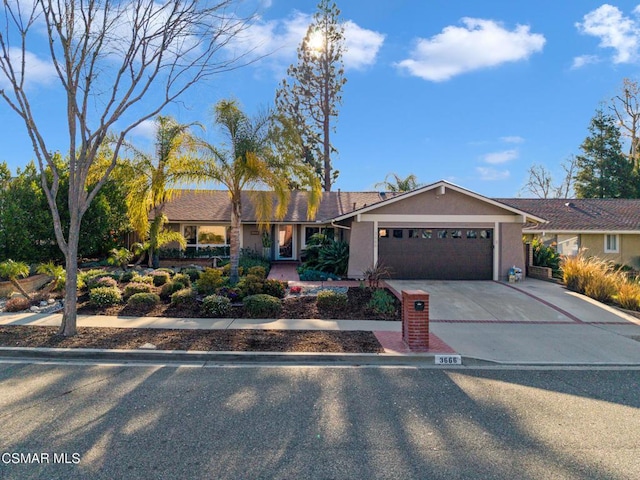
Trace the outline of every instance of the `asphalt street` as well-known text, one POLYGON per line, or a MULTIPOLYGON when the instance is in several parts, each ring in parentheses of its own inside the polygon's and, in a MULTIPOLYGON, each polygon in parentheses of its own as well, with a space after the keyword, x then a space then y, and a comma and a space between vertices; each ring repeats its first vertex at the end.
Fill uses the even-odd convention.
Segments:
POLYGON ((196 367, 1 363, 0 368, 0 479, 17 479, 403 479, 640 479, 640 369, 433 369, 381 367, 196 367))

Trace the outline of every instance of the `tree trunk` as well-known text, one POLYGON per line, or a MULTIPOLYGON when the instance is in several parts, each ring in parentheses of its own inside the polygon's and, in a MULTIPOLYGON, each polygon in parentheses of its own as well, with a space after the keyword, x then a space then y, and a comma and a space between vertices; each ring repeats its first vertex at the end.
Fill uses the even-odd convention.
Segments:
POLYGON ((230 278, 229 280, 232 285, 236 284, 239 280, 239 269, 240 247, 241 210, 241 204, 239 199, 232 198, 231 226, 230 237, 230 278))
POLYGON ((58 333, 64 336, 73 336, 77 334, 77 286, 78 264, 77 257, 79 237, 80 223, 78 219, 72 215, 70 223, 69 239, 65 255, 66 275, 63 317, 58 333))
POLYGON ((14 285, 23 296, 29 300, 31 300, 31 298, 24 288, 22 286, 17 279, 13 278, 9 278, 10 282, 14 285))

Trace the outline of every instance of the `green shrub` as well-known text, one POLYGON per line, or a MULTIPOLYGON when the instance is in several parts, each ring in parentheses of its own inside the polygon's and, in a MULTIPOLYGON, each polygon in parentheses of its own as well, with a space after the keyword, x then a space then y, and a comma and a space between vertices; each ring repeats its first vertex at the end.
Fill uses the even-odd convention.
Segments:
POLYGON ((556 273, 560 267, 560 255, 556 252, 554 248, 546 246, 538 239, 534 239, 531 243, 533 258, 533 265, 538 266, 551 268, 556 273))
POLYGON ((113 278, 109 276, 103 276, 105 277, 100 277, 96 280, 91 282, 91 287, 88 288, 105 287, 109 287, 114 288, 118 286, 118 285, 117 281, 113 278))
POLYGON ((160 297, 165 300, 170 298, 172 294, 185 288, 186 286, 182 282, 174 281, 169 282, 162 286, 160 293, 160 297))
POLYGON ((229 287, 225 286, 217 289, 215 294, 229 298, 231 302, 235 302, 242 299, 242 292, 236 287, 229 287))
POLYGON ((6 302, 5 307, 5 312, 17 312, 29 309, 31 305, 31 301, 23 296, 17 296, 11 298, 6 302))
POLYGON ((79 272, 77 278, 78 290, 89 289, 95 287, 98 279, 104 277, 108 275, 107 271, 103 269, 91 269, 91 270, 79 272))
POLYGON ((345 308, 347 306, 347 302, 348 298, 346 294, 342 293, 335 292, 334 290, 322 290, 318 293, 316 303, 319 310, 328 310, 345 308))
POLYGON ((169 274, 169 276, 173 276, 176 272, 172 269, 170 268, 162 267, 154 270, 156 271, 154 272, 165 272, 169 274))
POLYGON ((377 289, 373 291, 373 292, 370 300, 367 305, 371 310, 377 314, 384 315, 390 315, 394 313, 396 309, 395 304, 395 298, 386 291, 382 289, 377 289))
POLYGON ((168 273, 164 271, 157 271, 157 269, 152 275, 153 286, 159 287, 165 284, 169 281, 170 277, 169 273, 168 273))
POLYGON ((262 280, 266 280, 267 272, 265 267, 261 265, 255 265, 257 266, 250 267, 247 271, 247 275, 253 275, 257 277, 262 280))
POLYGON ((157 305, 161 303, 161 299, 157 294, 153 293, 137 293, 128 298, 127 305, 134 308, 142 310, 150 310, 157 305))
POLYGON ((128 298, 135 294, 140 293, 151 293, 151 285, 144 283, 131 282, 125 286, 124 291, 124 298, 128 298))
MULTIPOLYGON (((230 274, 231 265, 228 263, 222 267, 222 272, 224 276, 229 276, 230 274)), ((243 276, 244 272, 244 268, 241 266, 239 266, 239 276, 243 276)))
POLYGON ((270 261, 263 256, 262 257, 262 253, 251 249, 242 249, 240 253, 239 265, 244 271, 248 271, 251 267, 258 266, 262 266, 266 270, 267 274, 270 268, 270 261))
POLYGON ((273 279, 268 279, 264 281, 262 288, 262 293, 263 293, 282 299, 286 293, 287 283, 279 280, 273 279))
POLYGON ((173 278, 173 281, 176 282, 182 283, 185 287, 190 287, 191 285, 191 278, 188 274, 182 273, 178 273, 180 274, 176 274, 173 278))
POLYGON ((201 271, 199 269, 193 268, 188 268, 181 270, 181 275, 186 275, 188 276, 191 283, 195 282, 199 279, 201 275, 201 271))
POLYGON ((263 284, 262 280, 258 277, 254 275, 247 275, 242 277, 238 283, 237 286, 240 290, 243 297, 254 295, 258 294, 263 293, 263 284))
POLYGON ((136 272, 131 280, 131 282, 138 283, 142 283, 146 284, 151 285, 153 284, 153 280, 152 276, 148 275, 141 276, 136 272))
POLYGON ((230 299, 224 296, 213 294, 215 295, 210 295, 204 298, 202 305, 202 313, 208 317, 217 318, 224 317, 230 313, 231 309, 231 303, 230 299))
POLYGON ((302 269, 299 275, 300 276, 300 280, 305 281, 326 281, 330 279, 338 281, 339 277, 333 274, 312 269, 302 269))
POLYGON ((251 295, 244 298, 243 303, 245 310, 250 317, 257 318, 274 318, 279 314, 282 308, 281 302, 278 298, 264 294, 257 294, 255 295, 251 295))
POLYGON ((222 272, 220 269, 212 268, 206 268, 201 274, 199 278, 196 283, 196 289, 200 295, 210 295, 215 293, 216 289, 220 287, 223 283, 222 276, 222 272))
POLYGON ((89 295, 90 301, 94 306, 102 308, 120 304, 122 300, 122 296, 120 290, 116 288, 110 287, 97 287, 90 290, 89 295))
POLYGON ((125 271, 121 276, 120 281, 124 283, 128 283, 128 282, 132 281, 132 280, 136 274, 136 272, 129 270, 127 271, 125 271))
POLYGON ((197 303, 196 292, 191 289, 187 287, 172 294, 171 297, 171 305, 175 307, 186 308, 190 308, 194 307, 197 303))
POLYGON ((316 268, 319 270, 335 274, 336 275, 345 275, 348 267, 349 253, 349 243, 342 241, 333 241, 321 248, 318 253, 318 263, 316 268))

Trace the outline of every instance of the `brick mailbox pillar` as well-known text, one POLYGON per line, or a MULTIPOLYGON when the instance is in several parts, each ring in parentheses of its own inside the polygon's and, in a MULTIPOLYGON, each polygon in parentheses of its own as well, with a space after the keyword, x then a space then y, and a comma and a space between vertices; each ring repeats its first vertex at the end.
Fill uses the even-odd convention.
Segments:
POLYGON ((429 346, 429 294, 421 290, 402 290, 402 331, 403 341, 407 344, 411 351, 422 352, 427 351, 429 346))

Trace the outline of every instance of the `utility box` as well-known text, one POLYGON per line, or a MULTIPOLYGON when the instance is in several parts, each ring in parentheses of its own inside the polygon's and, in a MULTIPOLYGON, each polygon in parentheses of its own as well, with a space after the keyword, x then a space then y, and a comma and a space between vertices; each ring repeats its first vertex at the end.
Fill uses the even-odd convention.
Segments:
POLYGON ((403 340, 407 345, 411 351, 420 352, 424 352, 428 350, 429 346, 429 294, 421 290, 402 290, 402 332, 403 340))

